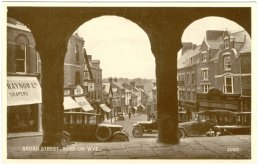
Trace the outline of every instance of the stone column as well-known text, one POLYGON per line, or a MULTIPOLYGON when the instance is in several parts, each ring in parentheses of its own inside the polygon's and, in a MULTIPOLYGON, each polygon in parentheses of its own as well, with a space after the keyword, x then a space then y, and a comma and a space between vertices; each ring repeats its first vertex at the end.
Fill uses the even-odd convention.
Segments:
POLYGON ((166 33, 161 33, 161 30, 151 41, 156 44, 152 44, 152 52, 154 53, 156 62, 156 72, 157 94, 157 106, 158 128, 159 129, 158 136, 158 141, 163 143, 176 144, 180 142, 177 135, 178 131, 178 113, 177 90, 177 53, 180 48, 180 40, 181 36, 178 31, 178 33, 169 33, 169 31, 166 33), (170 35, 168 34, 179 34, 177 35, 170 35))
MULTIPOLYGON (((64 110, 63 105, 63 94, 64 72, 64 59, 67 48, 66 43, 60 44, 60 41, 55 40, 55 42, 45 42, 44 44, 40 43, 40 46, 37 48, 39 52, 41 58, 42 72, 42 79, 41 77, 42 82, 41 87, 42 85, 42 115, 43 137, 42 146, 59 146, 62 133, 63 129, 63 114, 64 110)), ((48 41, 50 40, 45 40, 48 41)))
POLYGON ((170 56, 170 58, 156 58, 156 65, 157 87, 157 105, 159 136, 158 138, 159 142, 174 144, 175 144, 179 143, 179 139, 177 137, 178 120, 177 91, 177 87, 176 74, 177 76, 176 67, 176 57, 175 59, 170 56))

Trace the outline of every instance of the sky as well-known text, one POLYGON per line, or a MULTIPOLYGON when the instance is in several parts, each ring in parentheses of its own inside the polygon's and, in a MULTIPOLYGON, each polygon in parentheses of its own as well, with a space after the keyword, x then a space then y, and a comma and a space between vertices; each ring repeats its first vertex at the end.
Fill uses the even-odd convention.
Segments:
POLYGON ((225 18, 212 16, 210 17, 206 17, 195 21, 190 24, 185 30, 182 36, 182 42, 192 42, 195 44, 201 44, 206 34, 206 31, 209 30, 228 30, 232 33, 238 31, 245 30, 241 26, 234 22, 225 18))
POLYGON ((85 41, 84 45, 88 55, 92 55, 93 59, 100 60, 100 65, 102 69, 102 74, 103 78, 113 77, 138 78, 148 78, 155 79, 155 60, 154 56, 151 51, 150 43, 149 39, 147 35, 138 25, 134 23, 129 20, 122 17, 112 16, 103 16, 101 17, 95 18, 87 22, 80 26, 76 32, 78 33, 80 37, 83 37, 85 41))
MULTIPOLYGON (((100 65, 103 71, 102 72, 103 78, 113 77, 138 78, 148 78, 155 79, 155 59, 151 51, 150 42, 147 35, 138 25, 131 21, 122 17, 114 16, 101 16, 86 22, 76 30, 80 37, 83 37, 85 41, 84 45, 88 55, 92 55, 93 59, 100 60, 100 65)), ((232 32, 243 30, 243 28, 234 22, 221 17, 207 17, 195 21, 187 27, 182 35, 182 39, 181 42, 192 42, 199 45, 203 40, 207 30, 228 30, 232 32)))

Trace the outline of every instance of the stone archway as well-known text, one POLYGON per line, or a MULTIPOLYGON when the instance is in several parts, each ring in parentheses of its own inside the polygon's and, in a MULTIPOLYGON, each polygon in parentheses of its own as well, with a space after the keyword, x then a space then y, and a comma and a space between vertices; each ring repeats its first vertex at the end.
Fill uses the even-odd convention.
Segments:
POLYGON ((159 127, 159 142, 175 144, 179 142, 176 135, 178 123, 177 114, 178 113, 177 106, 177 53, 181 46, 181 36, 185 28, 193 21, 206 16, 221 16, 232 20, 242 25, 251 35, 251 8, 178 8, 168 7, 158 8, 144 7, 140 8, 132 7, 111 7, 105 8, 91 7, 84 7, 8 7, 8 16, 16 19, 22 22, 32 30, 36 43, 36 47, 41 56, 42 64, 42 87, 43 109, 43 127, 44 133, 42 145, 49 146, 59 145, 60 137, 63 127, 63 87, 64 75, 63 66, 67 43, 73 32, 84 22, 96 17, 104 15, 115 15, 127 18, 137 24, 148 34, 151 44, 152 51, 155 56, 156 64, 157 94, 157 103, 159 127))

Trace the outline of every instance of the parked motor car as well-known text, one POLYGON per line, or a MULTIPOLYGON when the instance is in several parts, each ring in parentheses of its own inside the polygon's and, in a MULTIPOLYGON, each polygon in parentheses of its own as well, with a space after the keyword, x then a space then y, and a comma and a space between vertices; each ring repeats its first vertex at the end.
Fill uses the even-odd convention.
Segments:
POLYGON ((218 125, 214 126, 214 130, 215 134, 220 135, 218 136, 229 135, 250 135, 251 133, 251 112, 237 112, 239 113, 234 113, 233 118, 233 123, 232 123, 229 125, 218 125))
POLYGON ((63 146, 69 144, 70 140, 73 141, 98 141, 105 142, 110 141, 114 142, 123 141, 129 141, 128 134, 123 128, 121 125, 101 124, 99 119, 98 121, 98 118, 102 116, 101 115, 92 113, 78 112, 65 112, 64 115, 64 128, 66 136, 63 136, 62 140, 63 146))
POLYGON ((249 131, 250 133, 250 125, 242 125, 239 123, 243 123, 243 119, 249 123, 247 119, 248 114, 251 115, 250 113, 238 113, 226 110, 205 110, 207 111, 202 111, 198 113, 198 119, 195 121, 185 122, 183 123, 179 123, 178 130, 178 135, 180 138, 184 138, 188 136, 215 136, 224 135, 243 134, 248 134, 249 131))
POLYGON ((140 121, 133 125, 133 129, 132 132, 133 136, 137 138, 142 137, 143 134, 146 133, 150 133, 154 131, 158 131, 158 129, 157 118, 156 120, 146 121, 140 121))
POLYGON ((125 118, 122 112, 118 112, 117 115, 117 120, 124 120, 125 118))

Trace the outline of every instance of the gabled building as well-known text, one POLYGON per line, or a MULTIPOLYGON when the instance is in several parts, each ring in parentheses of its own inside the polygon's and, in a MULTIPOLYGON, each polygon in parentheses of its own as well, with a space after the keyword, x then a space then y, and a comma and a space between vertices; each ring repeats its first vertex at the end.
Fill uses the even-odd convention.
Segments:
POLYGON ((197 112, 196 105, 196 94, 198 89, 197 86, 197 66, 200 62, 200 57, 201 49, 202 45, 198 45, 198 46, 191 43, 183 43, 183 47, 181 51, 181 53, 182 53, 178 59, 177 70, 177 79, 178 93, 178 97, 179 103, 178 101, 179 109, 179 120, 182 121, 188 121, 192 119, 191 113, 192 114, 193 114, 197 112))
POLYGON ((178 60, 178 88, 179 110, 183 109, 182 114, 186 109, 186 113, 190 113, 189 117, 195 117, 194 112, 217 109, 224 109, 237 112, 244 111, 251 111, 251 41, 250 37, 245 30, 234 33, 230 33, 229 31, 218 31, 210 30, 206 32, 206 36, 201 45, 196 47, 189 43, 183 44, 182 53, 178 60), (194 103, 192 107, 187 105, 189 101, 194 103))

